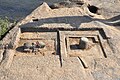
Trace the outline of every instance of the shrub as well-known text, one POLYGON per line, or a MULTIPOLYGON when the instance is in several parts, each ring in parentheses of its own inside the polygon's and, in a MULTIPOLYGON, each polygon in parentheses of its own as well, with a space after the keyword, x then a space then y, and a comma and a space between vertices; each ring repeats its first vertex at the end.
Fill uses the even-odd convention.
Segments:
POLYGON ((1 19, 0 17, 0 40, 2 38, 2 34, 3 35, 8 31, 9 27, 9 23, 10 23, 8 19, 9 18, 1 19))

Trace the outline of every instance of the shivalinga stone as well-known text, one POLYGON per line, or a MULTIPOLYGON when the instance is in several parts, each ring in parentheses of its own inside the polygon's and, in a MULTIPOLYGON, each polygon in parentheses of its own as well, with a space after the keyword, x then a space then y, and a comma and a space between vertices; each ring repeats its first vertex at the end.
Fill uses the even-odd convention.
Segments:
POLYGON ((45 47, 45 43, 43 42, 41 42, 39 43, 41 48, 44 48, 45 47))
POLYGON ((85 37, 82 37, 80 41, 80 45, 79 43, 80 49, 87 49, 87 45, 89 40, 85 37))
POLYGON ((32 45, 28 42, 26 43, 24 43, 24 48, 30 48, 31 46, 32 45))
POLYGON ((79 45, 80 49, 90 49, 91 48, 93 44, 90 42, 88 38, 84 37, 83 36, 80 40, 80 41, 79 45))

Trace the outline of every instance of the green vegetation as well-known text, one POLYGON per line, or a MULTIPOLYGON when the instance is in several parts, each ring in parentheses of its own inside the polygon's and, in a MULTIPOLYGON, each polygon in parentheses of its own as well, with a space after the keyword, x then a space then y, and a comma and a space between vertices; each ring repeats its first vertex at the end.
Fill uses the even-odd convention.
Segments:
POLYGON ((0 17, 0 40, 2 38, 2 34, 3 35, 8 31, 10 22, 9 22, 8 18, 2 19, 0 17))

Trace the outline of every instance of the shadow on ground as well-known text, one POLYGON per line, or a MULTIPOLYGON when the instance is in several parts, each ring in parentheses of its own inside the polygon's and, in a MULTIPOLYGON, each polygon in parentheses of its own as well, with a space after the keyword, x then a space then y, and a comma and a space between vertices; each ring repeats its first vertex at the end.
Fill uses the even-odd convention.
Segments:
POLYGON ((24 46, 19 46, 21 47, 17 47, 16 50, 16 51, 20 52, 24 52, 24 46))
POLYGON ((93 19, 91 17, 87 16, 67 16, 63 17, 58 17, 48 18, 37 20, 39 19, 33 19, 33 22, 29 23, 26 24, 21 26, 22 27, 33 27, 34 26, 35 27, 40 26, 44 24, 57 23, 62 23, 69 24, 73 27, 76 28, 80 28, 78 27, 82 24, 80 23, 87 23, 92 21, 93 19))
POLYGON ((33 19, 33 22, 28 23, 21 26, 21 28, 26 28, 35 27, 39 27, 43 25, 44 24, 50 24, 54 23, 59 24, 60 23, 69 24, 74 28, 79 28, 82 23, 88 23, 94 21, 98 21, 103 23, 107 25, 114 26, 118 26, 116 27, 120 26, 120 19, 119 21, 120 15, 114 17, 113 18, 107 19, 98 19, 92 18, 89 16, 71 16, 57 17, 50 18, 38 19, 33 19))

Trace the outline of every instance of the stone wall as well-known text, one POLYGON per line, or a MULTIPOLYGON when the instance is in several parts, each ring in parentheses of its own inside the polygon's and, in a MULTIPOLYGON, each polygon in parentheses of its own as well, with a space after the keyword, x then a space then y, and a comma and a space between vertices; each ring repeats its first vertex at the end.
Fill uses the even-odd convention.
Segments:
POLYGON ((3 39, 3 41, 2 39, 4 46, 6 44, 10 44, 10 48, 11 46, 12 48, 16 46, 18 41, 19 41, 19 37, 20 33, 21 33, 20 28, 15 26, 10 32, 9 30, 9 32, 3 39))

